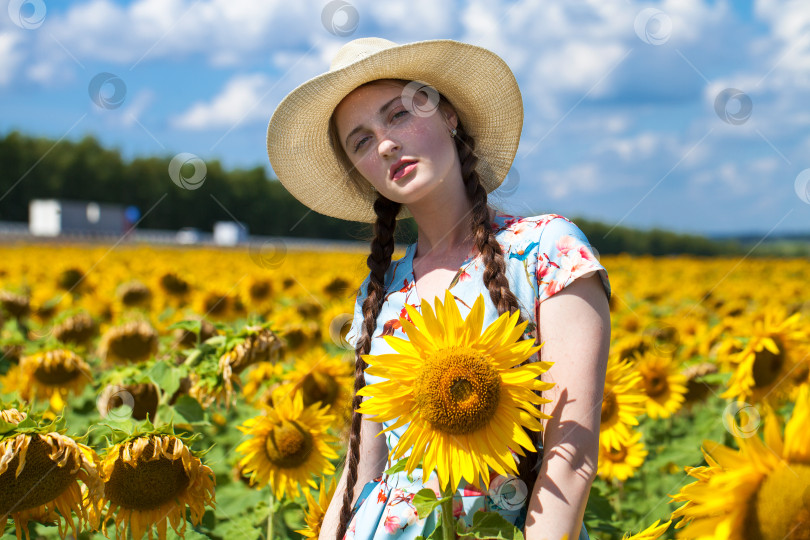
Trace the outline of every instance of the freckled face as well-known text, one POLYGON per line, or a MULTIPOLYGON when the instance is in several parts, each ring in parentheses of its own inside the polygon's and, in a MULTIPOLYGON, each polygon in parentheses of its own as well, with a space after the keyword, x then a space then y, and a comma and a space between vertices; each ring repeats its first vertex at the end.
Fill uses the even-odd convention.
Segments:
MULTIPOLYGON (((405 204, 416 202, 438 187, 461 178, 457 152, 449 130, 457 125, 456 113, 448 106, 443 106, 426 116, 410 112, 402 98, 403 84, 396 81, 383 81, 356 89, 336 107, 334 115, 339 138, 346 154, 357 169, 379 192, 391 200, 405 204), (403 162, 410 163, 392 174, 391 167, 403 162)), ((420 98, 418 93, 413 100, 420 104, 420 98)))

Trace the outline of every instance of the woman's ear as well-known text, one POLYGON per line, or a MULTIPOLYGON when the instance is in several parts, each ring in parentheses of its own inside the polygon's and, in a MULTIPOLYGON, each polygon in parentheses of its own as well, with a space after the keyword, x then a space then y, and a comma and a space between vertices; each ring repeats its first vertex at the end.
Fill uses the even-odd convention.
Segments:
POLYGON ((454 108, 446 102, 442 104, 443 114, 446 121, 446 125, 448 126, 448 130, 456 129, 458 125, 458 117, 456 112, 454 108))

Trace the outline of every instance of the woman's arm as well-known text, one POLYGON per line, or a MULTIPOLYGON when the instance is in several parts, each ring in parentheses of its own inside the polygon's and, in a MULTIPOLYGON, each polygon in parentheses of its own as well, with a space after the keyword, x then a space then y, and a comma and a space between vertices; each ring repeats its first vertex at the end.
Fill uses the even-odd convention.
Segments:
POLYGON ((607 297, 598 274, 578 279, 542 303, 537 315, 540 339, 545 341, 541 351, 542 360, 555 363, 543 377, 545 381, 557 383, 552 389, 544 392, 544 397, 554 400, 544 406, 544 412, 551 415, 552 419, 544 422, 544 460, 532 493, 524 532, 527 540, 560 540, 567 533, 569 540, 578 539, 591 485, 596 475, 601 411, 610 338, 610 315, 607 297))
MULTIPOLYGON (((384 435, 376 436, 382 429, 381 423, 368 420, 364 417, 361 421, 361 436, 357 478, 352 504, 356 501, 364 485, 378 477, 386 470, 388 452, 384 435)), ((347 469, 344 467, 333 497, 325 514, 319 539, 334 539, 339 523, 339 516, 346 488, 346 481, 347 469)))

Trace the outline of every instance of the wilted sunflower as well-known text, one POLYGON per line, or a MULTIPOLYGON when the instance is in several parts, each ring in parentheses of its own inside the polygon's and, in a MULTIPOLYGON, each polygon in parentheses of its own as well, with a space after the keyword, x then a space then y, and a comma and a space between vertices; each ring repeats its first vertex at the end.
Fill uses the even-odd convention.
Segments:
POLYGON ((237 429, 251 436, 235 449, 244 456, 239 462, 244 474, 249 474, 252 484, 257 482, 262 486, 268 484, 277 498, 282 499, 286 492, 298 497, 300 486, 317 488, 313 475, 334 475, 335 469, 330 460, 338 458, 337 454, 331 446, 336 440, 327 430, 334 418, 317 404, 304 408, 302 395, 297 392, 292 397, 279 393, 275 394, 274 406, 262 415, 247 420, 237 429))
POLYGON ((80 312, 67 318, 56 325, 53 329, 54 336, 60 341, 64 343, 69 343, 77 345, 86 345, 98 333, 98 326, 89 314, 85 312, 80 312))
POLYGON ((75 538, 79 534, 88 518, 79 481, 87 487, 87 500, 96 500, 100 495, 101 486, 97 468, 97 457, 92 449, 52 430, 56 428, 54 424, 28 418, 26 414, 14 409, 0 411, 2 420, 14 426, 0 435, 0 530, 4 529, 8 516, 14 519, 17 538, 21 539, 23 532, 28 536, 28 521, 45 518, 49 521, 56 518, 60 536, 65 538, 69 524, 75 538))
POLYGON ((606 447, 617 450, 631 438, 632 426, 638 425, 637 417, 643 414, 645 410, 645 403, 647 399, 642 388, 642 378, 629 360, 619 360, 617 355, 611 355, 607 366, 601 413, 600 434, 600 443, 606 447))
POLYGON ((702 450, 709 458, 707 467, 686 468, 686 472, 698 480, 680 489, 670 502, 685 502, 682 506, 672 513, 672 518, 683 517, 676 525, 679 538, 699 539, 722 538, 729 540, 804 540, 810 537, 810 509, 808 505, 810 494, 810 386, 803 384, 782 437, 779 418, 771 409, 767 407, 764 422, 764 440, 757 435, 733 433, 739 451, 711 441, 704 441, 702 450))
POLYGON ((802 364, 807 364, 810 351, 810 340, 805 323, 801 323, 801 312, 786 318, 781 309, 766 309, 760 318, 747 327, 746 334, 751 338, 736 359, 737 365, 728 384, 728 389, 720 397, 756 403, 767 401, 771 406, 776 406, 791 394, 794 388, 795 380, 789 375, 802 372, 802 364))
POLYGON ((602 478, 608 480, 616 479, 622 482, 633 476, 643 463, 648 453, 644 445, 640 440, 641 436, 641 432, 636 432, 627 440, 619 443, 618 448, 609 448, 603 444, 599 445, 598 468, 597 474, 602 478))
POLYGON ((687 391, 685 394, 685 399, 684 406, 689 408, 704 401, 710 393, 714 393, 713 389, 715 385, 702 380, 701 378, 718 372, 717 365, 711 362, 700 362, 702 363, 693 364, 683 369, 682 373, 686 378, 687 391))
POLYGON ((317 502, 311 495, 309 490, 305 490, 305 495, 307 502, 307 509, 305 513, 305 517, 306 529, 294 531, 308 538, 318 538, 319 536, 325 513, 334 494, 336 486, 336 483, 332 477, 327 484, 325 477, 321 477, 319 485, 319 493, 317 502))
POLYGON ((192 524, 196 525, 201 519, 206 507, 214 504, 214 472, 197 458, 180 438, 169 434, 152 433, 139 435, 109 448, 102 462, 101 472, 104 483, 104 502, 109 504, 104 520, 103 530, 106 536, 106 521, 113 517, 117 533, 120 537, 125 537, 129 528, 132 538, 139 539, 147 532, 152 539, 152 525, 156 527, 159 539, 165 539, 168 523, 180 536, 184 534, 186 527, 186 511, 188 507, 192 524))
POLYGON ((146 360, 158 351, 158 335, 154 328, 144 321, 131 321, 122 325, 111 328, 102 336, 99 351, 100 356, 105 359, 117 362, 136 362, 146 360))
POLYGON ((69 393, 76 395, 80 394, 84 388, 92 379, 90 366, 79 356, 70 350, 62 349, 55 349, 21 357, 19 366, 22 386, 19 390, 21 396, 26 399, 33 397, 44 399, 50 399, 57 393, 63 398, 69 393))
POLYGON ((354 366, 352 362, 347 362, 344 357, 330 355, 324 348, 318 347, 298 358, 292 370, 283 377, 290 383, 293 390, 301 390, 305 407, 318 402, 323 406, 329 407, 329 413, 343 418, 346 409, 351 407, 350 401, 354 378, 354 366))
POLYGON ((0 311, 4 311, 15 318, 19 319, 26 316, 30 313, 30 297, 14 293, 10 291, 2 290, 0 293, 0 311))
POLYGON ((160 286, 167 295, 182 297, 189 293, 191 286, 186 280, 177 274, 172 272, 167 272, 160 276, 158 281, 160 286))
POLYGON ((151 301, 152 297, 152 292, 146 285, 139 281, 133 281, 121 284, 116 291, 116 296, 124 306, 131 307, 147 307, 151 301))
POLYGON ((219 357, 210 362, 210 356, 206 358, 205 365, 197 367, 190 375, 192 386, 190 394, 207 407, 216 401, 223 400, 230 406, 234 397, 234 387, 242 385, 238 375, 250 365, 275 362, 278 358, 283 345, 281 341, 271 329, 265 326, 245 326, 235 337, 229 339, 224 336, 215 339, 214 346, 226 347, 219 357), (232 342, 226 346, 221 345, 232 342))
POLYGON ((651 419, 666 418, 678 411, 685 400, 686 386, 686 377, 680 373, 678 363, 670 357, 662 356, 652 353, 634 355, 634 368, 642 377, 642 387, 647 397, 646 404, 646 412, 651 419))
POLYGON ((455 490, 462 478, 474 486, 489 485, 489 466, 502 475, 517 474, 514 452, 525 457, 522 447, 534 453, 535 447, 523 428, 538 431, 543 429, 540 419, 551 418, 535 406, 551 402, 533 392, 551 389, 555 384, 540 381, 538 377, 550 368, 551 362, 537 362, 519 366, 541 349, 530 340, 518 341, 529 321, 517 324, 519 312, 503 314, 482 333, 484 314, 483 294, 477 298, 466 320, 462 319, 452 294, 446 290, 444 306, 437 296, 435 313, 426 299, 421 304, 422 314, 406 303, 405 308, 413 324, 405 318, 399 318, 408 341, 390 335, 383 338, 399 354, 363 355, 370 366, 365 372, 388 380, 364 387, 357 394, 370 397, 361 404, 359 412, 373 416, 371 420, 382 422, 396 420, 385 432, 410 424, 392 451, 394 462, 412 448, 406 467, 411 474, 422 459, 425 478, 435 469, 443 491, 455 490))

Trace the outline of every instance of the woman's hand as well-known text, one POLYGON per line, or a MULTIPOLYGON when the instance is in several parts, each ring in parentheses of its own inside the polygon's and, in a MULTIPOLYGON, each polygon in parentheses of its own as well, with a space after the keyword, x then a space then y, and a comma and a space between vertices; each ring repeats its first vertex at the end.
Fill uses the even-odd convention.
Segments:
POLYGON ((524 534, 527 540, 560 540, 567 533, 569 540, 576 540, 579 535, 591 485, 596 476, 601 412, 610 337, 610 314, 607 296, 598 275, 594 273, 589 277, 581 277, 540 304, 543 309, 538 308, 538 339, 545 342, 541 350, 541 359, 555 363, 544 376, 543 380, 557 383, 552 389, 544 392, 544 397, 554 400, 544 406, 544 411, 553 418, 544 422, 544 460, 530 499, 524 534))

